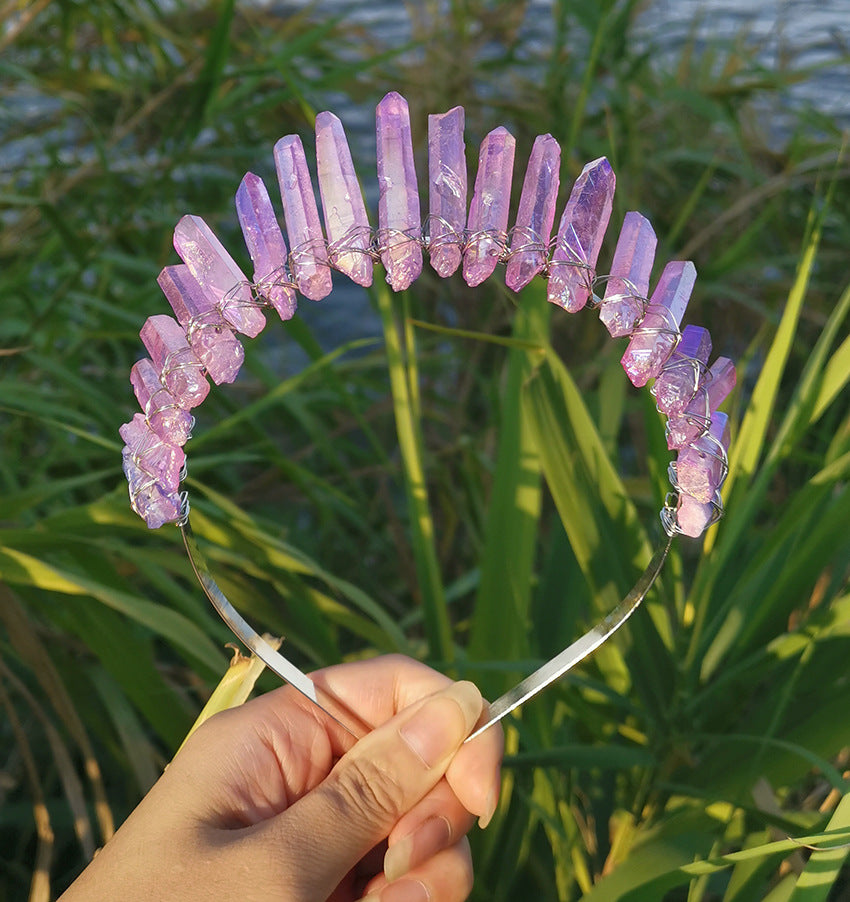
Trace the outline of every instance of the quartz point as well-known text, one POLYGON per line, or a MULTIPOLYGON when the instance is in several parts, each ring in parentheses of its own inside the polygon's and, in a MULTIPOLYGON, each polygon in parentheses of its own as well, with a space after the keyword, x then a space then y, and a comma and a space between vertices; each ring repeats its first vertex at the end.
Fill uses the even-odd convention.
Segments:
POLYGON ((678 453, 676 464, 676 480, 681 490, 703 503, 710 502, 721 485, 726 473, 726 454, 729 444, 729 431, 728 416, 724 413, 716 411, 712 415, 709 431, 678 453))
POLYGON ((689 445, 705 432, 710 423, 711 417, 736 384, 736 369, 730 358, 718 357, 712 365, 693 399, 682 413, 669 418, 666 428, 668 449, 681 449, 689 445))
POLYGON ((681 413, 692 399, 706 370, 712 347, 711 337, 707 329, 688 324, 684 329, 679 343, 653 386, 653 391, 659 411, 669 416, 681 413))
POLYGON ((453 274, 461 263, 464 227, 466 223, 467 177, 464 136, 465 113, 463 107, 457 106, 443 114, 434 114, 428 116, 429 178, 429 249, 430 263, 439 276, 445 278, 453 274))
POLYGON ((675 347, 680 324, 696 279, 696 269, 690 261, 676 261, 667 264, 652 295, 645 315, 638 330, 633 336, 622 358, 622 364, 631 382, 637 387, 642 387, 651 379, 657 377, 675 347))
POLYGON ((536 137, 528 162, 511 242, 510 255, 506 270, 506 284, 512 291, 519 292, 544 268, 548 255, 548 247, 554 222, 556 204, 559 185, 560 159, 561 151, 558 143, 550 134, 536 137))
POLYGON ((386 271, 386 279, 394 291, 406 290, 422 272, 422 250, 419 239, 420 227, 420 212, 418 188, 414 164, 409 108, 406 100, 396 92, 390 92, 381 100, 376 109, 377 171, 379 190, 379 229, 382 261, 386 271))
POLYGON ((174 246, 178 254, 206 293, 210 295, 215 305, 219 307, 225 320, 237 331, 254 338, 265 328, 265 318, 252 298, 250 282, 203 219, 193 215, 184 215, 178 223, 174 232, 174 246))
POLYGON ((187 340, 198 359, 216 384, 232 383, 236 378, 244 360, 244 349, 223 318, 221 313, 185 265, 166 266, 156 279, 170 304, 177 320, 185 331, 187 340))
POLYGON ((129 456, 136 467, 149 473, 163 489, 169 492, 175 492, 179 486, 181 471, 186 458, 182 448, 166 442, 152 430, 141 413, 136 413, 130 422, 121 426, 119 432, 127 447, 129 456))
POLYGON ((470 206, 467 226, 468 234, 468 244, 463 257, 463 278, 472 287, 479 285, 493 273, 506 247, 512 176, 515 151, 515 139, 503 126, 490 131, 481 144, 473 196, 470 206))
POLYGON ((249 172, 244 176, 235 196, 237 215, 248 251, 254 265, 254 280, 256 289, 267 299, 284 321, 292 318, 296 311, 297 301, 294 287, 290 284, 285 268, 288 254, 286 245, 265 184, 259 176, 249 172))
POLYGON ((602 157, 585 165, 574 185, 559 224, 555 249, 551 259, 547 294, 548 300, 570 312, 576 312, 585 306, 591 295, 591 284, 595 274, 595 268, 604 235, 610 218, 616 181, 613 171, 607 158, 602 157))
POLYGON ((340 119, 330 112, 322 112, 317 115, 315 123, 318 180, 322 203, 330 264, 357 284, 366 287, 372 285, 373 265, 369 251, 371 232, 365 206, 344 130, 340 119))
POLYGON ((149 358, 142 358, 131 368, 130 381, 137 399, 152 430, 164 441, 182 447, 190 437, 194 419, 189 413, 178 405, 174 397, 160 382, 159 375, 149 358))
POLYGON ((125 446, 123 453, 123 469, 128 482, 129 495, 132 509, 144 520, 149 529, 156 529, 167 523, 179 520, 182 514, 182 506, 180 496, 175 492, 170 492, 162 488, 151 474, 139 468, 134 462, 131 450, 125 446))
POLYGON ((676 514, 676 522, 681 533, 690 537, 698 538, 713 521, 715 514, 715 506, 709 502, 701 502, 686 493, 680 493, 676 514))
POLYGON ((656 236, 649 220, 636 211, 626 212, 616 247, 599 314, 600 318, 612 337, 620 337, 631 334, 643 315, 649 291, 649 283, 657 242, 656 236))
POLYGON ((301 139, 291 134, 280 139, 274 146, 274 156, 290 247, 290 267, 299 292, 311 300, 321 300, 332 291, 332 278, 327 255, 327 247, 321 225, 312 184, 301 139))
POLYGON ((189 409, 202 403, 209 392, 209 384, 205 377, 201 363, 189 345, 182 328, 175 320, 166 315, 156 315, 148 318, 140 331, 140 336, 150 356, 154 366, 160 375, 160 380, 182 408, 189 409))

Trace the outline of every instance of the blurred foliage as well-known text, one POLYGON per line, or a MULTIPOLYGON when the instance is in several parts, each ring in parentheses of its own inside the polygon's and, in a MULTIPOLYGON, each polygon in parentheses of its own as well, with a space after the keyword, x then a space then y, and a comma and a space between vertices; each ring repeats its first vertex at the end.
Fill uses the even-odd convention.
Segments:
MULTIPOLYGON (((146 316, 166 309, 153 279, 171 262, 170 231, 183 212, 202 214, 243 264, 247 261, 230 202, 244 170, 272 175, 271 146, 284 133, 309 133, 317 109, 367 116, 387 89, 409 97, 423 173, 427 114, 464 104, 471 174, 482 135, 499 123, 514 131, 523 161, 536 134, 549 131, 563 144, 562 199, 585 161, 606 153, 619 177, 613 224, 630 208, 645 211, 659 234, 658 261, 689 256, 701 273, 688 318, 711 328, 716 351, 739 358, 739 386, 726 405, 734 427, 726 518, 702 543, 680 541, 644 611, 576 674, 525 709, 509 726, 503 799, 491 829, 474 837, 478 898, 737 900, 842 898, 846 850, 811 854, 827 835, 847 841, 850 512, 848 181, 840 124, 791 104, 778 138, 767 113, 787 104, 791 88, 818 75, 790 58, 770 69, 760 61, 758 39, 746 34, 660 50, 652 34, 635 38, 636 0, 552 3, 548 45, 532 42, 526 25, 540 5, 495 0, 410 4, 404 29, 381 31, 321 4, 34 2, 2 6, 0 40, 0 290, 0 704, 0 898, 47 899, 66 886, 137 801, 178 746, 225 669, 228 633, 201 597, 175 529, 149 533, 128 508, 116 429, 134 410, 126 374, 141 350, 137 332, 146 316)), ((285 638, 289 654, 305 667, 397 649, 476 680, 491 696, 570 641, 627 592, 657 542, 668 455, 651 398, 629 391, 614 343, 589 312, 573 318, 548 309, 539 284, 516 298, 491 280, 477 291, 425 274, 405 298, 377 286, 352 316, 337 294, 256 342, 237 385, 207 399, 190 446, 194 523, 223 589, 253 623, 285 638), (350 322, 350 332, 329 339, 322 316, 350 322)), ((355 143, 356 161, 368 193, 374 147, 355 143)), ((599 264, 604 272, 614 245, 610 237, 599 264)))

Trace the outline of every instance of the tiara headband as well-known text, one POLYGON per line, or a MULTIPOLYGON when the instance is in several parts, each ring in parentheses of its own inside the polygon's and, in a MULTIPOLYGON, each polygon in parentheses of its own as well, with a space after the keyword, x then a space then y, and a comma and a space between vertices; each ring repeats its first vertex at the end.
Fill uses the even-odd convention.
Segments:
POLYGON ((638 212, 626 212, 608 275, 597 275, 595 267, 612 209, 615 175, 604 157, 587 164, 574 185, 555 234, 551 239, 559 183, 560 147, 551 135, 537 137, 529 159, 514 225, 508 228, 515 139, 503 127, 496 128, 482 141, 472 200, 468 210, 463 107, 428 117, 429 216, 422 220, 407 101, 392 91, 377 106, 378 229, 370 226, 342 124, 331 112, 316 116, 316 157, 324 223, 323 231, 300 137, 287 135, 275 144, 274 155, 290 251, 287 247, 264 182, 251 172, 245 175, 236 194, 236 211, 255 272, 249 281, 201 217, 185 215, 176 226, 173 243, 184 264, 165 267, 157 279, 176 316, 153 315, 139 333, 150 356, 134 364, 130 378, 141 409, 120 431, 132 507, 152 529, 172 521, 179 524, 192 565, 207 595, 234 633, 272 669, 356 735, 364 727, 254 631, 233 608, 212 577, 191 530, 188 493, 179 489, 186 472, 184 446, 195 422, 190 412, 209 394, 208 376, 216 384, 234 382, 245 355, 235 332, 255 338, 265 327, 264 311, 272 306, 284 321, 295 314, 298 294, 317 301, 331 293, 333 269, 365 287, 372 283, 374 263, 381 262, 392 290, 406 290, 421 274, 424 251, 439 276, 448 277, 460 267, 467 285, 478 286, 504 263, 506 286, 518 293, 539 274, 547 279, 547 300, 570 312, 594 306, 612 337, 630 338, 621 364, 636 387, 651 383, 658 410, 667 416, 667 445, 678 452, 668 471, 672 487, 660 515, 667 539, 627 597, 598 625, 493 704, 483 730, 556 679, 606 640, 635 610, 654 581, 676 533, 697 537, 723 514, 720 489, 727 473, 728 417, 716 409, 735 385, 735 367, 727 357, 709 363, 712 341, 706 328, 680 325, 697 275, 692 262, 667 262, 650 297, 648 293, 657 240, 650 222, 638 212))

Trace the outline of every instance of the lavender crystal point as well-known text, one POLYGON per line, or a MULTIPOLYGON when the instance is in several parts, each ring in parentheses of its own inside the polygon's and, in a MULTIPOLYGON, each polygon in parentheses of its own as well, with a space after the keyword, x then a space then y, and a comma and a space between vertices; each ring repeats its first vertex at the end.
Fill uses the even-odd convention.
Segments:
POLYGON ((586 164, 575 184, 559 224, 556 245, 550 265, 547 299, 570 312, 576 312, 584 307, 591 295, 591 286, 600 249, 611 213, 616 180, 608 160, 603 157, 586 164))
POLYGON ((252 299, 248 280, 206 223, 198 216, 186 215, 177 224, 174 234, 174 247, 194 277, 219 308, 227 322, 237 331, 255 338, 265 327, 265 318, 252 299))
POLYGON ((200 404, 209 393, 209 384, 204 375, 201 363, 190 347, 182 328, 174 319, 165 315, 157 315, 148 318, 140 331, 140 336, 164 385, 182 408, 189 409, 200 404))
POLYGON ((142 414, 137 413, 130 422, 121 426, 119 430, 120 437, 124 440, 136 466, 148 471, 161 487, 169 493, 176 492, 180 482, 180 474, 186 458, 182 448, 167 443, 150 428, 142 414))
POLYGON ((249 172, 244 177, 236 193, 235 202, 238 217, 248 251, 254 264, 254 281, 258 290, 270 302, 283 320, 291 319, 295 312, 297 305, 295 290, 287 281, 284 268, 287 258, 287 248, 266 187, 261 178, 249 172))
POLYGON ((657 379, 653 389, 659 411, 669 416, 681 413, 692 399, 700 383, 707 366, 712 346, 710 334, 707 329, 689 324, 683 330, 681 339, 668 362, 657 379))
POLYGON ((622 364, 629 378, 636 387, 642 387, 651 379, 657 377, 675 347, 679 326, 696 280, 696 271, 693 263, 676 261, 667 264, 652 295, 646 314, 637 331, 633 336, 622 358, 622 364))
POLYGON ((515 139, 505 128, 499 127, 490 132, 481 144, 475 186, 468 219, 469 242, 463 258, 463 277, 469 286, 477 286, 492 274, 505 249, 515 148, 515 139))
POLYGON ((429 236, 429 248, 430 262, 435 271, 443 278, 450 276, 457 270, 462 258, 463 233, 466 222, 467 184, 467 173, 464 138, 464 109, 458 105, 444 114, 428 115, 429 142, 429 211, 430 215, 429 236))
POLYGON ((631 334, 644 313, 644 306, 649 290, 649 283, 657 242, 656 236, 649 220, 637 212, 627 212, 625 217, 616 248, 599 315, 612 337, 619 337, 631 334))
POLYGON ((311 300, 320 300, 330 294, 332 287, 332 279, 327 256, 327 248, 321 226, 313 187, 300 137, 291 135, 281 138, 274 146, 274 156, 287 229, 291 248, 290 257, 290 266, 299 292, 311 300))
POLYGON ((548 134, 536 137, 528 163, 511 243, 511 252, 506 271, 506 285, 516 293, 526 286, 544 267, 548 252, 548 246, 554 221, 556 200, 559 186, 560 156, 560 146, 552 136, 548 134))
POLYGON ((726 455, 729 444, 729 428, 727 415, 716 410, 712 415, 708 433, 698 438, 689 446, 679 452, 676 465, 676 477, 680 489, 702 503, 710 502, 721 485, 726 474, 726 455))
POLYGON ((125 447, 123 454, 123 469, 128 482, 129 495, 132 508, 146 523, 149 529, 156 529, 167 523, 179 520, 182 515, 181 497, 175 492, 170 492, 161 487, 150 473, 142 469, 135 463, 131 449, 125 447))
POLYGON ((677 525, 682 534, 695 538, 700 537, 707 527, 713 522, 715 515, 714 505, 709 502, 701 502, 686 493, 680 493, 676 515, 677 525))
POLYGON ((241 344, 225 322, 221 313, 187 267, 178 265, 166 267, 162 270, 157 280, 172 308, 178 321, 185 331, 187 340, 198 359, 216 384, 234 382, 244 360, 244 351, 241 344))
POLYGON ((422 273, 422 250, 419 242, 420 220, 419 196, 413 156, 412 138, 408 105, 406 100, 396 92, 390 92, 381 101, 376 108, 377 170, 379 189, 379 227, 382 261, 386 271, 386 278, 393 290, 400 291, 409 287, 422 273))
POLYGON ((682 449, 692 443, 708 429, 713 414, 735 386, 736 382, 736 369, 730 358, 720 357, 712 364, 700 389, 682 413, 671 417, 666 428, 668 449, 682 449))
POLYGON ((357 284, 367 287, 372 284, 373 266, 369 251, 371 233, 364 203, 345 133, 340 120, 331 112, 320 112, 315 119, 318 179, 328 242, 328 253, 331 264, 357 284))
POLYGON ((150 427, 163 441, 182 447, 190 437, 193 421, 192 416, 178 405, 175 398, 161 383, 157 372, 149 358, 142 358, 131 368, 130 381, 137 399, 150 427))

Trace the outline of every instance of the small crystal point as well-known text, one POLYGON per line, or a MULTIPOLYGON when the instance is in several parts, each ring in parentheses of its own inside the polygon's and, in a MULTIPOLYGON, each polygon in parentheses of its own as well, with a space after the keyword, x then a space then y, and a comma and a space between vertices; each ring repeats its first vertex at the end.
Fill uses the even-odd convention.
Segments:
POLYGON ((506 270, 506 284, 512 291, 520 292, 545 265, 554 219, 559 182, 560 160, 561 151, 558 143, 550 134, 536 137, 528 163, 511 243, 510 255, 506 270))
POLYGON ((179 322, 186 332, 187 340, 203 366, 216 384, 233 383, 244 360, 244 349, 224 320, 221 313, 185 265, 164 267, 157 279, 179 322))
POLYGON ((420 276, 422 268, 422 250, 419 240, 421 222, 418 189, 414 163, 408 102, 396 92, 390 92, 381 101, 376 108, 377 170, 379 189, 379 227, 382 261, 386 271, 386 279, 394 291, 405 290, 420 276))
POLYGON ((642 387, 651 379, 658 376, 676 344, 677 333, 696 279, 696 269, 690 261, 676 261, 667 264, 652 295, 646 314, 637 331, 633 336, 622 358, 622 364, 629 378, 636 387, 642 387))
POLYGON ((683 330, 681 340, 653 386, 657 406, 660 411, 668 416, 681 413, 692 399, 698 387, 707 366, 712 347, 711 337, 707 329, 689 324, 683 330))
POLYGON ((371 231, 364 203, 344 129, 338 117, 329 112, 320 112, 315 119, 318 179, 328 242, 330 263, 357 284, 367 287, 372 284, 373 266, 369 251, 371 231))
POLYGON ((156 315, 148 318, 140 331, 140 336, 164 385, 182 408, 190 409, 202 403, 209 391, 209 384, 205 377, 201 363, 189 345, 182 328, 174 319, 165 315, 156 315))
POLYGON ((736 367, 729 358, 719 357, 713 363, 697 393, 681 414, 672 416, 668 421, 666 429, 668 449, 682 449, 689 445, 705 432, 711 417, 736 384, 736 367))
POLYGON ((173 445, 183 446, 190 437, 193 421, 192 416, 177 404, 176 400, 160 381, 158 372, 148 358, 143 358, 135 363, 130 372, 130 381, 137 399, 152 430, 165 441, 173 445))
POLYGON ((290 266, 299 292, 311 300, 321 300, 332 291, 332 278, 327 256, 327 248, 319 217, 313 188, 301 140, 298 136, 290 135, 280 139, 274 146, 274 156, 290 246, 290 266))
POLYGON ((244 176, 235 196, 237 214, 248 251, 254 264, 254 281, 258 290, 278 312, 282 320, 290 320, 296 311, 297 303, 294 287, 288 284, 285 269, 288 254, 286 245, 265 184, 259 176, 249 172, 244 176))
POLYGON ((611 213, 616 180, 608 159, 603 157, 585 165, 573 188, 559 224, 555 250, 551 259, 547 294, 548 300, 570 312, 576 312, 585 306, 590 297, 596 264, 611 213))
POLYGON ((600 318, 612 337, 619 337, 631 334, 643 314, 649 290, 649 283, 657 242, 656 236, 649 220, 637 212, 631 211, 625 215, 599 313, 600 318))
POLYGON ((136 466, 149 472, 166 492, 175 492, 179 486, 181 470, 185 461, 185 454, 182 448, 167 443, 151 429, 142 414, 137 413, 129 423, 122 425, 119 429, 119 434, 124 441, 136 466))
POLYGON ((468 220, 468 243, 463 260, 463 276, 468 285, 473 287, 480 284, 493 273, 506 246, 512 175, 515 151, 515 139, 504 127, 497 127, 486 136, 480 147, 478 167, 468 220))
POLYGON ((713 499, 725 476, 725 457, 729 444, 729 433, 728 416, 716 410, 711 417, 711 424, 707 434, 698 438, 690 445, 679 452, 676 464, 676 476, 680 489, 704 504, 713 499))
POLYGON ((156 529, 167 523, 179 520, 182 513, 181 501, 177 492, 171 492, 162 488, 151 474, 140 469, 134 461, 131 449, 125 447, 123 451, 123 469, 128 482, 129 495, 132 509, 144 520, 149 529, 156 529))
POLYGON ((700 537, 707 527, 711 524, 714 517, 714 507, 711 503, 701 502, 686 493, 680 493, 676 514, 676 520, 679 530, 685 535, 695 538, 700 537))
POLYGON ((428 115, 429 142, 429 211, 430 215, 429 234, 429 253, 431 266, 443 278, 452 275, 461 263, 464 227, 466 223, 467 177, 464 136, 464 126, 465 116, 463 107, 457 106, 443 114, 428 115))
POLYGON ((185 215, 178 223, 174 232, 174 246, 178 254, 206 293, 210 294, 227 322, 237 331, 253 338, 260 334, 265 325, 265 318, 252 299, 250 285, 244 274, 203 219, 193 215, 185 215))

